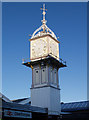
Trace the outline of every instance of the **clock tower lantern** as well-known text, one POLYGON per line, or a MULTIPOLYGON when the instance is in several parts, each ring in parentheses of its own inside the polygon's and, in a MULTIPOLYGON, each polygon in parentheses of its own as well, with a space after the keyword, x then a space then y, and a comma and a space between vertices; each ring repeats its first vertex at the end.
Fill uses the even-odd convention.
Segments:
POLYGON ((58 41, 56 36, 52 30, 47 27, 45 17, 46 12, 45 5, 44 3, 42 8, 43 12, 43 17, 42 24, 32 35, 30 41, 30 62, 28 62, 24 61, 23 64, 27 66, 32 68, 32 78, 31 95, 31 105, 34 106, 45 108, 48 108, 48 114, 51 115, 60 115, 61 108, 60 99, 60 89, 59 85, 58 72, 59 68, 64 67, 66 67, 66 64, 61 60, 60 62, 59 53, 59 41, 58 41))

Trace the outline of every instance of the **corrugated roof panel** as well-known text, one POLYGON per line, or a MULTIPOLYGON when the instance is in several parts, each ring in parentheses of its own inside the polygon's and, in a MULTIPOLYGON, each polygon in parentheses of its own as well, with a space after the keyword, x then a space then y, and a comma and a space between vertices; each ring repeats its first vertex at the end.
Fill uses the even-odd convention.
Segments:
POLYGON ((89 109, 89 101, 83 101, 81 102, 77 102, 67 103, 61 104, 61 107, 62 111, 73 111, 74 109, 74 111, 78 110, 82 110, 89 109))

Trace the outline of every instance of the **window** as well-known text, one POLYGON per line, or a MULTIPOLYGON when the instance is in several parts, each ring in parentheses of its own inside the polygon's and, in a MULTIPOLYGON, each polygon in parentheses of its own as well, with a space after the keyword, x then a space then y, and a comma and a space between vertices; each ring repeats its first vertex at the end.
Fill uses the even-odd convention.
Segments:
POLYGON ((39 84, 39 70, 35 70, 35 84, 39 84))
POLYGON ((54 73, 54 84, 57 84, 57 72, 55 68, 54 73))
POLYGON ((50 76, 50 80, 52 84, 53 82, 53 71, 51 67, 50 76))
POLYGON ((44 67, 42 70, 42 83, 45 83, 46 81, 46 71, 44 67))

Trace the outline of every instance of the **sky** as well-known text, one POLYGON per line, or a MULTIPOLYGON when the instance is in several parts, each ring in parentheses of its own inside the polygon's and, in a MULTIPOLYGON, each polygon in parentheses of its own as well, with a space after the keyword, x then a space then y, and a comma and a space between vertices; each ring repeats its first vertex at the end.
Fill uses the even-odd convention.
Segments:
MULTIPOLYGON (((59 50, 60 55, 60 59, 61 58, 67 62, 67 67, 65 68, 61 68, 59 71, 59 82, 61 90, 60 92, 61 94, 61 101, 63 102, 67 102, 82 101, 87 100, 87 3, 82 3, 53 2, 45 2, 45 3, 47 10, 46 18, 47 22, 47 26, 55 33, 58 38, 59 36, 60 46, 59 50)), ((41 26, 42 15, 42 11, 40 9, 44 3, 40 2, 15 2, 11 3, 3 3, 2 10, 2 93, 6 96, 11 100, 21 98, 30 97, 30 91, 32 79, 32 73, 31 68, 25 67, 27 66, 22 65, 22 59, 25 58, 29 58, 30 56, 30 47, 29 38, 30 40, 29 34, 33 35, 32 34, 37 28, 41 26)))

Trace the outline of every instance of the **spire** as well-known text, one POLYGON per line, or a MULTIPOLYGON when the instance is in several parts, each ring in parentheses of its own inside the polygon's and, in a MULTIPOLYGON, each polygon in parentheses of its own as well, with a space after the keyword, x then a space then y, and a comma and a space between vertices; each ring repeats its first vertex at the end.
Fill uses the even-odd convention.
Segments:
POLYGON ((44 11, 42 12, 43 16, 42 25, 37 29, 36 29, 32 35, 31 39, 37 37, 37 36, 41 36, 44 35, 49 34, 56 39, 57 39, 57 38, 53 31, 47 27, 46 23, 47 21, 46 22, 45 17, 47 9, 45 9, 45 4, 43 4, 43 8, 40 9, 44 11))
POLYGON ((43 10, 42 15, 43 13, 43 17, 42 24, 45 25, 47 21, 45 20, 45 16, 47 9, 45 9, 45 4, 43 4, 43 8, 40 9, 43 10))

